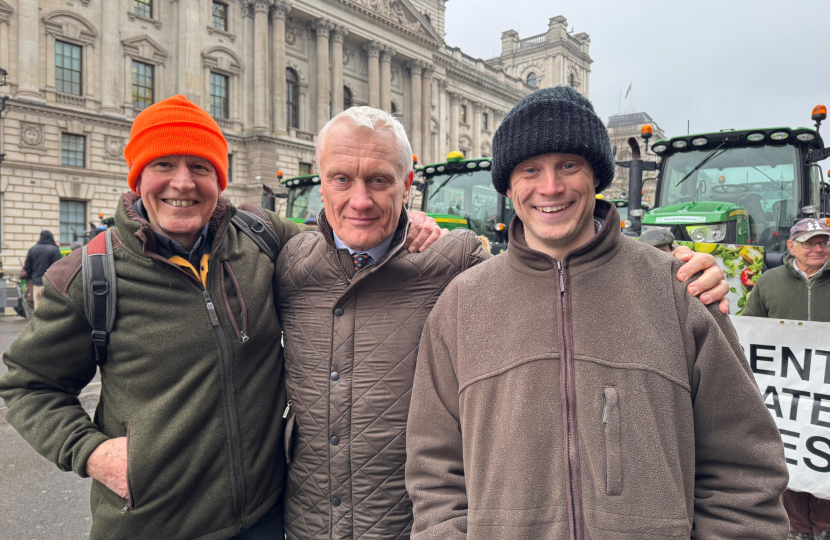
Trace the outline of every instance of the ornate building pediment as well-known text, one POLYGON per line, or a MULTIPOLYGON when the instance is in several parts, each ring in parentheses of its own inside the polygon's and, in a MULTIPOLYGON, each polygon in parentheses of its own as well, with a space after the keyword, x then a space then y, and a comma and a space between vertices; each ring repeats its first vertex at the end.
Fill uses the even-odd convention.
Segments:
POLYGON ((421 38, 435 44, 443 44, 443 40, 426 20, 413 6, 408 0, 339 0, 343 3, 405 31, 416 34, 421 38))
POLYGON ((168 55, 167 51, 163 48, 155 41, 147 35, 144 35, 122 41, 126 54, 131 57, 137 60, 143 60, 157 64, 164 64, 168 55))
POLYGON ((45 25, 47 34, 57 37, 67 39, 90 46, 94 46, 98 33, 94 26, 85 18, 71 11, 65 10, 56 10, 43 17, 43 21, 45 25))

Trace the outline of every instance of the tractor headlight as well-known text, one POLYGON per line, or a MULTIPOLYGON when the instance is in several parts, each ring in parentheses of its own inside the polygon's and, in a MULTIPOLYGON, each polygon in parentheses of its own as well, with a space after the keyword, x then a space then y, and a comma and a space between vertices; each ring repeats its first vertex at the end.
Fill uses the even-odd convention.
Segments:
POLYGON ((726 236, 726 223, 720 223, 716 224, 706 225, 687 226, 686 228, 687 232, 692 240, 699 243, 704 242, 720 242, 724 240, 726 236))

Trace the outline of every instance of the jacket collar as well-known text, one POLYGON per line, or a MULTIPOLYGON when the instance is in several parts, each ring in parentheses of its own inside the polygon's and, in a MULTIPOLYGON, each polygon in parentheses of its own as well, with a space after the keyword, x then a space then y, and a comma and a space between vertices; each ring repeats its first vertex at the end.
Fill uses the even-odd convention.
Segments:
MULTIPOLYGON (((620 231, 620 218, 615 206, 603 200, 597 200, 593 216, 603 223, 601 230, 589 241, 568 253, 561 262, 564 267, 569 269, 569 274, 574 275, 602 265, 615 256, 622 246, 622 235, 620 231)), ((532 249, 528 246, 524 237, 524 225, 518 216, 514 216, 509 229, 509 243, 507 253, 508 263, 519 271, 532 274, 544 274, 557 269, 557 261, 548 255, 532 249)))
MULTIPOLYGON (((156 235, 149 222, 138 214, 134 206, 135 202, 141 197, 133 192, 127 192, 122 195, 121 203, 117 208, 115 218, 115 224, 123 243, 134 252, 148 256, 152 254, 157 254, 156 235)), ((220 197, 208 224, 208 236, 213 238, 213 243, 211 247, 211 253, 216 246, 229 220, 237 211, 227 198, 220 197)))
MULTIPOLYGON (((797 270, 795 257, 788 251, 784 258, 784 262, 790 272, 795 278, 803 281, 806 283, 808 280, 797 270)), ((817 282, 830 278, 830 261, 828 261, 821 270, 810 278, 809 282, 817 282)))
MULTIPOLYGON (((383 266, 402 249, 409 230, 410 222, 406 208, 402 208, 397 227, 392 238, 391 246, 387 253, 377 261, 365 268, 367 269, 361 272, 361 276, 373 273, 383 266)), ((327 244, 331 251, 340 261, 342 267, 350 280, 355 276, 356 272, 348 249, 338 249, 335 242, 333 230, 325 215, 325 210, 322 208, 317 217, 317 224, 327 244)))

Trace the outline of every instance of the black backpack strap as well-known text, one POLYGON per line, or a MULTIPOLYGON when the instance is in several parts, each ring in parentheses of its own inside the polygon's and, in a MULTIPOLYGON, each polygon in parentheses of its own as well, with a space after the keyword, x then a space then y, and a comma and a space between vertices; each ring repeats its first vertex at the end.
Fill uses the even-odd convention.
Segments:
POLYGON ((242 210, 238 210, 232 221, 239 230, 251 238, 266 255, 270 258, 272 262, 276 260, 280 249, 280 241, 273 228, 272 224, 249 212, 242 210))
POLYGON ((86 316, 93 329, 92 334, 92 342, 97 365, 103 365, 106 361, 108 336, 114 326, 116 295, 116 280, 112 241, 112 227, 104 233, 100 233, 83 248, 82 269, 83 290, 86 316))

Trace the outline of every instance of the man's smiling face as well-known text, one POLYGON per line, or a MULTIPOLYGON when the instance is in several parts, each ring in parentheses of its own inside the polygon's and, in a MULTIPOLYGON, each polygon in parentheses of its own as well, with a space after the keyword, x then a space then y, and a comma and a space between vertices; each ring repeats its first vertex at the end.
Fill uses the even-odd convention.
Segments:
POLYGON ((516 212, 524 225, 526 241, 529 247, 547 254, 560 260, 565 254, 590 240, 594 236, 593 215, 595 203, 595 190, 599 183, 594 177, 593 169, 585 158, 571 154, 552 153, 536 156, 526 160, 516 166, 510 175, 510 186, 507 190, 507 196, 511 198, 516 212))
POLYGON ((326 134, 320 159, 321 192, 327 220, 338 237, 349 247, 356 250, 366 250, 378 246, 395 231, 402 209, 408 198, 411 182, 399 158, 400 153, 394 133, 391 129, 379 126, 371 130, 365 127, 354 126, 349 120, 345 119, 332 125, 326 134))
POLYGON ((200 232, 209 221, 217 205, 220 193, 217 173, 211 162, 204 158, 187 155, 172 155, 155 159, 145 166, 136 184, 136 191, 141 197, 150 222, 154 230, 174 240, 187 249, 191 248, 200 232))

